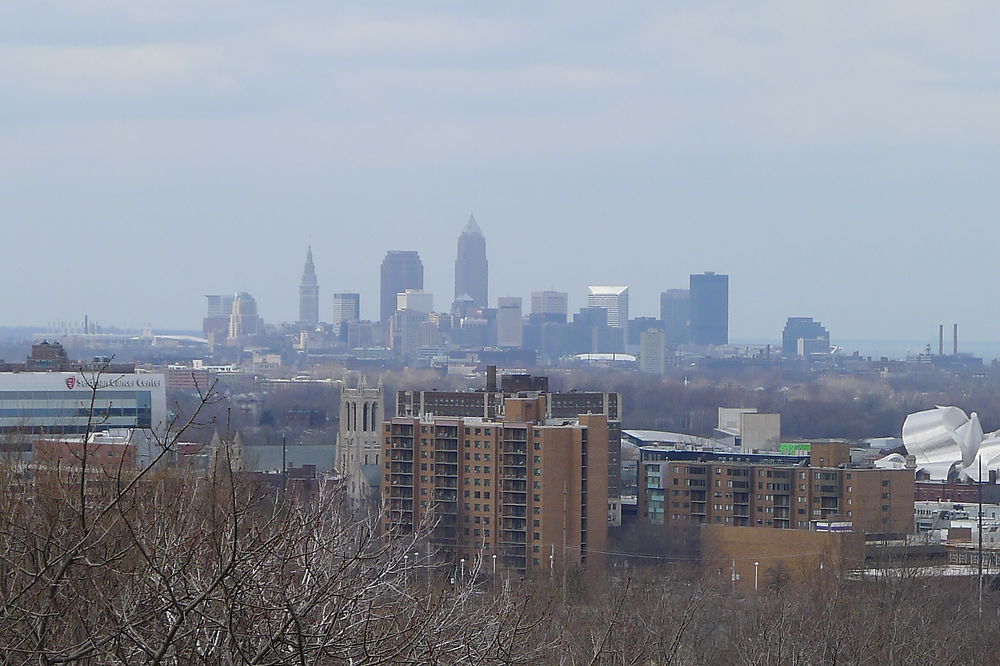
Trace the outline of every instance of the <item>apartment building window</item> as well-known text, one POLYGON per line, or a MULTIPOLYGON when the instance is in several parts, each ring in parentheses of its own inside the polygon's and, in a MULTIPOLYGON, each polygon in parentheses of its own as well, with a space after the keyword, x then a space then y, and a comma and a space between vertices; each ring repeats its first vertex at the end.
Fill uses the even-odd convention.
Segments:
POLYGON ((890 506, 888 505, 882 505, 881 509, 882 509, 883 512, 887 512, 890 511, 890 506))
POLYGON ((807 473, 805 472, 800 472, 800 479, 806 479, 807 477, 807 473))
POLYGON ((487 478, 484 481, 483 485, 487 487, 490 487, 491 485, 491 479, 487 478))
MULTIPOLYGON (((466 498, 470 498, 470 492, 471 491, 467 490, 465 491, 464 492, 464 497, 466 498)), ((478 496, 478 493, 477 494, 478 496)))
POLYGON ((541 469, 539 468, 534 468, 534 471, 533 469, 534 476, 540 476, 541 474, 541 469))
POLYGON ((538 532, 533 532, 533 540, 540 540, 540 533, 538 532))
POLYGON ((464 455, 464 459, 467 460, 471 460, 471 454, 468 452, 467 451, 464 455))
POLYGON ((541 443, 539 442, 534 442, 533 447, 534 450, 539 451, 541 450, 541 443))
POLYGON ((882 486, 885 487, 889 487, 891 483, 891 481, 887 479, 882 481, 882 486))
POLYGON ((483 491, 483 498, 486 499, 490 499, 490 491, 483 491))
MULTIPOLYGON (((476 486, 480 486, 481 484, 481 479, 479 478, 475 478, 474 481, 474 485, 476 486)), ((487 481, 489 481, 488 478, 487 481)))
MULTIPOLYGON (((474 460, 478 461, 481 460, 481 454, 477 452, 474 455, 474 460)), ((478 447, 478 441, 477 443, 477 449, 478 447)))
MULTIPOLYGON (((481 511, 481 505, 478 503, 476 503, 475 506, 475 510, 477 511, 481 511)), ((468 505, 467 503, 465 508, 468 509, 468 505)))
POLYGON ((540 515, 541 511, 540 512, 540 507, 536 506, 535 505, 532 509, 533 511, 533 515, 540 515))
POLYGON ((540 489, 541 487, 541 482, 539 481, 534 481, 533 484, 533 488, 536 489, 540 489))
POLYGON ((540 527, 540 520, 536 519, 534 520, 533 521, 533 527, 540 527))
POLYGON ((536 455, 534 456, 533 457, 533 462, 536 463, 541 463, 541 457, 537 455, 536 455))
POLYGON ((537 501, 536 502, 540 501, 540 495, 538 494, 533 494, 533 501, 537 501))

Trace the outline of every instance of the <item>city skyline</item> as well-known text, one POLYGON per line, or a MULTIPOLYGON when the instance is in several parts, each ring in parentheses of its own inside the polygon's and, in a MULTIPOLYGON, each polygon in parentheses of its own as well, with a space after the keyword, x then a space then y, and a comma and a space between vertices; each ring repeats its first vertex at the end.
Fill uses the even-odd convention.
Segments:
POLYGON ((843 338, 932 338, 938 322, 961 322, 966 340, 1000 340, 1000 316, 988 308, 990 264, 938 246, 970 239, 989 248, 998 242, 998 175, 990 166, 1000 134, 994 123, 1000 102, 992 92, 1000 51, 988 29, 1000 8, 983 3, 934 9, 891 1, 869 9, 864 22, 848 7, 614 7, 591 3, 561 8, 442 6, 433 11, 401 4, 355 7, 309 4, 293 9, 252 3, 237 13, 178 3, 150 12, 112 4, 58 6, 41 22, 27 5, 6 7, 0 28, 8 61, 24 65, 0 70, 12 102, 0 122, 7 245, 31 248, 38 229, 74 252, 39 264, 33 252, 12 252, 0 272, 8 285, 29 281, 33 288, 6 293, 3 323, 33 325, 83 317, 127 325, 194 329, 205 293, 252 292, 268 321, 295 321, 294 291, 304 245, 313 245, 322 293, 360 292, 365 318, 372 318, 380 259, 389 248, 418 249, 427 269, 426 289, 444 300, 451 294, 455 236, 472 210, 490 239, 491 293, 514 296, 552 288, 570 293, 570 310, 579 309, 587 284, 628 284, 634 315, 655 315, 660 291, 685 287, 687 275, 711 269, 732 276, 730 331, 734 338, 773 337, 789 316, 814 316, 843 338), (198 271, 175 271, 180 262, 198 262, 198 271), (586 262, 599 249, 617 255, 586 262))

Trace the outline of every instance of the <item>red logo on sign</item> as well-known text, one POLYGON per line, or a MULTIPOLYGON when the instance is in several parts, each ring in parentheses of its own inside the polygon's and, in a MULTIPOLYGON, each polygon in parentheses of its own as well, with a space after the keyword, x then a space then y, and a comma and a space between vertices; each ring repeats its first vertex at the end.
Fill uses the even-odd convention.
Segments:
POLYGON ((65 381, 66 385, 68 389, 72 389, 76 386, 77 381, 75 377, 67 377, 65 381))

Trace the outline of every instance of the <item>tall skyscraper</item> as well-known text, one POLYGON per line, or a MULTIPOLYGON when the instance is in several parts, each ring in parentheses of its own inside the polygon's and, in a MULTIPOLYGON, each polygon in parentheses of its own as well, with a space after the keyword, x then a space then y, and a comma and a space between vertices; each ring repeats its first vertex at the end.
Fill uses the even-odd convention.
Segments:
POLYGON ((608 327, 626 329, 629 318, 628 297, 628 286, 588 286, 587 307, 602 307, 608 312, 608 327))
POLYGON ((408 251, 390 250, 381 264, 380 307, 380 321, 387 325, 396 309, 397 294, 404 292, 408 289, 423 290, 423 267, 419 255, 416 251, 408 251))
POLYGON ((307 251, 306 259, 299 289, 299 323, 316 325, 319 321, 319 289, 314 267, 311 245, 307 251))
POLYGON ((256 301, 248 292, 240 292, 233 298, 229 329, 229 339, 236 341, 245 337, 257 335, 263 332, 263 323, 258 314, 256 301))
POLYGON ((349 293, 343 292, 333 294, 332 324, 334 328, 334 332, 339 335, 342 327, 347 323, 360 321, 360 295, 357 293, 349 293))
POLYGON ((668 344, 673 345, 686 344, 689 340, 690 298, 690 291, 686 289, 670 289, 660 294, 660 319, 664 325, 664 330, 668 344))
POLYGON ((639 359, 640 371, 651 374, 660 375, 664 374, 667 366, 666 335, 662 330, 648 329, 641 332, 640 337, 640 346, 639 359))
POLYGON ((488 307, 488 263, 486 253, 486 240, 474 217, 471 214, 469 219, 458 239, 457 256, 455 263, 455 299, 465 296, 469 296, 478 307, 488 307))
POLYGON ((690 338, 692 343, 700 345, 728 345, 728 294, 729 280, 727 275, 706 272, 701 274, 691 274, 690 279, 690 338))

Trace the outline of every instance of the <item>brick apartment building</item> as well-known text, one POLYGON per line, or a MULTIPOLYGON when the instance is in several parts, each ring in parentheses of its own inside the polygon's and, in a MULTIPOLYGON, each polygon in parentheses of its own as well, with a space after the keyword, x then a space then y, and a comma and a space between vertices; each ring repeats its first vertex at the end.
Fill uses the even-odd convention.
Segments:
POLYGON ((397 395, 396 416, 420 417, 431 415, 438 417, 478 417, 486 419, 502 418, 505 411, 505 402, 511 398, 528 398, 545 396, 543 418, 552 419, 568 418, 573 419, 582 414, 605 414, 608 422, 607 453, 608 497, 619 497, 621 493, 621 416, 622 402, 620 393, 583 391, 549 392, 548 378, 521 374, 504 375, 500 377, 500 389, 496 388, 496 368, 491 366, 487 370, 487 386, 485 391, 399 391, 397 395))
POLYGON ((854 530, 870 534, 907 534, 913 532, 914 471, 907 469, 881 469, 850 464, 850 445, 842 442, 812 443, 809 456, 668 450, 654 447, 641 447, 639 466, 638 512, 641 522, 669 526, 715 524, 739 526, 761 526, 790 529, 815 529, 831 522, 851 523, 854 530))
POLYGON ((502 566, 522 573, 568 564, 602 563, 607 540, 607 417, 603 414, 585 414, 572 418, 546 419, 549 408, 545 394, 524 398, 506 397, 502 418, 424 416, 398 416, 383 425, 383 534, 408 534, 431 522, 436 522, 430 539, 446 556, 471 561, 481 555, 486 562, 495 554, 502 566))

